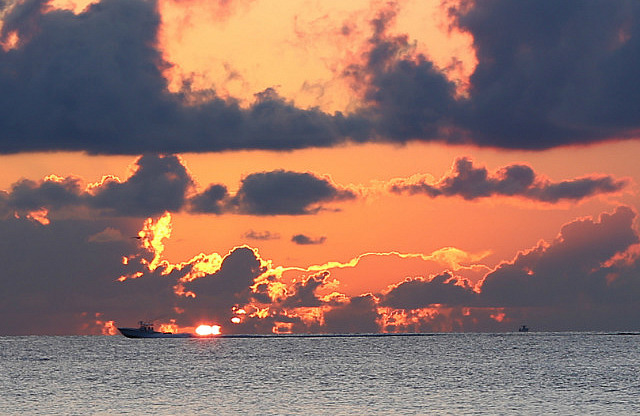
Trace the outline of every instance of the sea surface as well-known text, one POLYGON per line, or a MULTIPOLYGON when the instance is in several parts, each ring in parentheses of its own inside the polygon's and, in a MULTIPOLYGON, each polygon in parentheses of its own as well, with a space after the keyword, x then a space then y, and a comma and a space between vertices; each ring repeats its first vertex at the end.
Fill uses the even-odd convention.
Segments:
POLYGON ((24 337, 0 337, 0 415, 68 414, 199 415, 530 415, 629 415, 640 414, 640 336, 596 333, 530 333, 507 334, 450 334, 419 336, 297 338, 289 337, 222 339, 128 339, 120 336, 24 337))

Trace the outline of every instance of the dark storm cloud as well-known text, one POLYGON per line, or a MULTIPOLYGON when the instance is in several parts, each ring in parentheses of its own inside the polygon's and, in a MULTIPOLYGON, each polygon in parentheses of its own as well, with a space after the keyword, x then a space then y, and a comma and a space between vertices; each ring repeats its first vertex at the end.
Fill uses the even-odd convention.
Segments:
POLYGON ((538 149, 632 136, 639 127, 636 115, 640 112, 640 88, 634 80, 640 66, 640 4, 632 1, 524 1, 516 5, 509 1, 478 1, 450 11, 457 27, 471 34, 478 62, 465 93, 457 96, 458 86, 426 56, 417 53, 408 36, 386 33, 397 12, 388 6, 371 22, 373 32, 361 63, 350 64, 345 73, 364 96, 364 103, 353 115, 328 114, 316 109, 300 109, 270 88, 256 94, 254 102, 246 109, 232 99, 220 99, 213 90, 204 94, 191 91, 187 82, 179 93, 169 93, 163 71, 171 65, 163 60, 157 37, 160 20, 155 0, 104 0, 78 15, 63 10, 48 10, 45 0, 26 0, 6 8, 0 40, 6 45, 0 52, 0 152, 75 150, 104 154, 133 154, 219 151, 233 149, 265 149, 282 150, 332 146, 348 142, 430 140, 510 148, 538 149), (16 33, 20 41, 12 48, 9 41, 16 33))
POLYGON ((406 179, 397 179, 390 184, 389 190, 395 193, 424 194, 434 198, 440 196, 459 196, 469 200, 497 195, 506 196, 515 196, 543 202, 554 203, 564 200, 578 201, 585 198, 601 194, 614 193, 621 190, 629 183, 625 180, 617 180, 610 176, 596 176, 573 179, 554 183, 536 174, 531 167, 524 165, 510 165, 502 168, 491 176, 485 167, 474 167, 472 161, 467 158, 459 158, 455 162, 451 172, 437 182, 430 184, 425 177, 418 180, 406 179))
POLYGON ((120 215, 143 216, 155 215, 167 211, 180 211, 185 203, 185 195, 194 184, 191 177, 177 156, 142 156, 137 161, 138 168, 134 174, 124 182, 112 181, 107 181, 98 188, 91 199, 92 206, 102 209, 109 209, 120 215))
POLYGON ((227 189, 224 185, 214 184, 208 187, 205 191, 195 196, 190 199, 190 211, 198 213, 211 213, 218 214, 222 213, 225 208, 224 205, 224 200, 229 197, 227 189))
MULTIPOLYGON (((257 254, 251 249, 247 247, 239 247, 232 250, 223 260, 219 270, 183 284, 185 288, 196 293, 196 298, 186 297, 180 299, 179 303, 185 310, 186 318, 196 318, 200 315, 218 319, 222 322, 227 322, 233 316, 232 309, 235 305, 242 305, 250 302, 252 294, 251 286, 255 283, 254 280, 266 270, 257 254)), ((177 280, 191 270, 187 269, 175 272, 177 280)))
POLYGON ((617 254, 625 252, 630 246, 640 241, 633 227, 635 213, 627 207, 620 207, 612 214, 602 214, 598 222, 588 219, 578 220, 564 226, 558 238, 551 244, 542 243, 530 251, 521 253, 511 262, 504 263, 485 277, 481 288, 483 301, 493 306, 553 306, 604 302, 614 288, 607 282, 607 262, 617 254))
POLYGON ((316 238, 312 237, 302 234, 297 234, 293 236, 292 235, 291 241, 296 244, 299 245, 318 245, 322 244, 326 241, 326 237, 324 236, 318 237, 316 238))
POLYGON ((445 76, 447 69, 437 69, 428 58, 413 51, 407 36, 390 35, 387 30, 397 13, 392 3, 372 21, 373 33, 364 64, 352 65, 347 72, 364 91, 369 106, 362 112, 374 121, 376 132, 386 139, 394 141, 419 140, 440 140, 450 143, 466 142, 484 146, 525 149, 542 149, 576 143, 583 143, 634 136, 639 126, 636 115, 639 111, 640 89, 634 79, 640 67, 640 3, 632 1, 603 2, 598 0, 544 1, 531 0, 515 3, 508 0, 463 2, 461 6, 449 10, 455 27, 471 34, 478 63, 469 80, 469 89, 461 96, 456 96, 456 84, 445 76))
POLYGON ((83 192, 79 178, 69 177, 59 181, 55 180, 46 180, 39 183, 27 179, 23 179, 13 184, 4 202, 9 208, 20 213, 37 210, 44 207, 48 209, 59 209, 80 204, 83 200, 83 192))
POLYGON ((327 179, 318 177, 310 173, 303 173, 281 170, 276 171, 255 173, 249 175, 242 180, 241 186, 231 203, 242 213, 256 215, 302 215, 313 214, 323 209, 323 203, 346 200, 355 199, 357 194, 347 189, 339 188, 327 179))
MULTIPOLYGON (((173 212, 188 211, 194 213, 211 213, 215 214, 234 213, 250 215, 306 215, 315 214, 325 209, 324 204, 358 198, 354 192, 334 184, 330 180, 310 174, 279 170, 250 174, 243 180, 237 193, 231 197, 224 185, 213 184, 201 193, 193 195, 194 181, 179 157, 172 155, 146 155, 136 159, 136 170, 125 182, 113 177, 105 177, 101 183, 93 185, 87 189, 79 178, 71 177, 66 178, 50 177, 38 182, 24 179, 14 184, 9 192, 0 191, 0 219, 14 213, 25 215, 32 211, 43 209, 53 212, 83 208, 97 210, 104 215, 146 217, 160 214, 166 211, 173 212)), ((248 238, 261 238, 256 233, 248 238)))
POLYGON ((52 221, 47 227, 33 221, 11 217, 0 221, 0 255, 3 265, 0 281, 3 288, 0 292, 0 333, 20 335, 33 334, 74 334, 83 332, 82 326, 95 320, 95 313, 107 312, 114 317, 131 320, 132 316, 148 316, 161 313, 172 301, 171 286, 149 280, 137 282, 135 287, 142 290, 127 290, 116 281, 122 270, 122 257, 135 249, 138 240, 91 238, 98 235, 110 234, 133 235, 138 225, 127 221, 114 221, 94 220, 52 221))
POLYGON ((388 306, 393 308, 410 309, 417 309, 427 307, 434 304, 439 304, 451 306, 458 306, 462 305, 467 306, 474 304, 477 295, 469 285, 459 285, 460 281, 447 271, 428 280, 419 278, 412 279, 408 279, 394 286, 383 298, 380 303, 383 306, 388 306))
POLYGON ((307 307, 319 307, 323 302, 316 296, 316 290, 326 284, 326 281, 329 276, 329 272, 325 271, 323 272, 309 276, 293 284, 291 289, 292 293, 288 295, 281 305, 281 306, 286 308, 307 307))
POLYGON ((169 66, 158 47, 157 35, 160 19, 155 0, 104 0, 79 15, 60 10, 44 11, 47 7, 44 0, 26 0, 13 7, 4 18, 1 39, 5 43, 14 32, 21 38, 16 48, 0 51, 0 122, 3 127, 0 137, 0 153, 43 150, 82 150, 91 153, 116 154, 166 153, 250 148, 271 149, 289 149, 332 145, 350 138, 362 140, 368 132, 367 121, 339 114, 330 115, 317 110, 301 110, 287 102, 270 89, 256 95, 256 102, 247 110, 241 109, 235 101, 218 99, 215 94, 198 104, 189 104, 191 93, 186 84, 183 93, 169 93, 162 71, 169 66))
POLYGON ((365 98, 370 106, 362 110, 374 123, 379 136, 395 141, 406 141, 412 139, 441 139, 445 128, 451 128, 451 119, 456 104, 454 98, 455 84, 449 81, 441 70, 437 69, 432 62, 422 55, 413 56, 412 47, 407 36, 391 36, 386 33, 387 27, 395 17, 396 11, 392 6, 385 9, 371 22, 374 33, 370 41, 371 49, 367 52, 364 65, 351 65, 344 74, 354 79, 365 92, 365 98))
POLYGON ((37 182, 24 179, 14 184, 9 192, 5 192, 0 200, 0 213, 8 214, 15 212, 21 215, 44 208, 53 213, 75 209, 90 208, 101 211, 109 216, 151 216, 167 211, 180 211, 185 204, 186 195, 193 185, 192 179, 177 156, 159 156, 147 155, 139 158, 136 162, 137 168, 133 175, 122 183, 114 178, 107 178, 90 190, 86 190, 80 179, 72 177, 64 178, 53 177, 37 182))
POLYGON ((325 325, 323 329, 327 332, 332 333, 374 333, 379 332, 380 327, 377 321, 380 317, 377 310, 377 300, 372 294, 365 294, 360 296, 350 298, 347 303, 333 307, 324 314, 325 325))
MULTIPOLYGON (((18 4, 6 17, 2 32, 3 39, 16 30, 21 40, 16 49, 0 52, 0 88, 3 92, 0 102, 0 124, 4 125, 0 142, 0 150, 6 153, 33 150, 81 150, 110 153, 119 148, 139 153, 154 147, 153 140, 161 140, 165 133, 155 139, 154 135, 167 128, 168 120, 174 118, 177 108, 165 91, 166 83, 161 74, 163 63, 160 51, 154 48, 159 19, 153 2, 141 1, 112 0, 92 5, 87 13, 77 16, 67 11, 43 12, 47 2, 40 0, 28 0, 18 4)), ((155 143, 158 149, 163 147, 161 143, 155 143)))
POLYGON ((593 0, 544 1, 530 0, 517 2, 500 0, 476 2, 466 10, 454 12, 458 26, 473 36, 478 64, 470 80, 469 100, 464 105, 460 124, 470 131, 475 143, 499 147, 541 149, 567 144, 621 137, 632 134, 638 127, 637 115, 640 110, 640 86, 635 81, 640 65, 640 2, 623 0, 611 2, 593 0))

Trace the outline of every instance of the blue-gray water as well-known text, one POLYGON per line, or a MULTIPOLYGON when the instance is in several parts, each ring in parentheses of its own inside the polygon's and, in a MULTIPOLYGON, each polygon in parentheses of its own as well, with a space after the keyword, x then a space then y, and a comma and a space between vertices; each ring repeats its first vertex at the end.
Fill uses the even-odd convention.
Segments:
POLYGON ((420 337, 276 338, 222 339, 128 339, 121 337, 0 337, 0 414, 120 414, 311 415, 556 414, 640 414, 640 336, 584 333, 528 333, 524 334, 450 334, 420 337))

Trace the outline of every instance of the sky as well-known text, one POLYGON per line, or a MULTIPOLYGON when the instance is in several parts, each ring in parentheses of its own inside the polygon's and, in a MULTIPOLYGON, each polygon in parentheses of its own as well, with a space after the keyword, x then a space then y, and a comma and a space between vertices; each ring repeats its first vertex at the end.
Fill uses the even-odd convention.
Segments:
POLYGON ((217 325, 226 333, 510 332, 525 324, 535 331, 637 331, 640 320, 640 232, 638 227, 640 130, 640 4, 634 1, 378 0, 295 0, 284 2, 257 0, 0 0, 0 335, 117 334, 116 328, 147 319, 165 331, 191 332, 200 324, 217 325))

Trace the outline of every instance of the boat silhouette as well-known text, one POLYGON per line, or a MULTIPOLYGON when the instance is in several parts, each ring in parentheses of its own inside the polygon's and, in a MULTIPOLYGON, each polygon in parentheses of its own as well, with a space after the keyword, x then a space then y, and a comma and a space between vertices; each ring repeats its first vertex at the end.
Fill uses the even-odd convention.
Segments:
POLYGON ((194 335, 187 333, 182 333, 162 332, 154 330, 154 327, 152 323, 148 323, 143 321, 139 321, 139 328, 118 327, 118 329, 122 335, 128 338, 190 338, 194 335))

